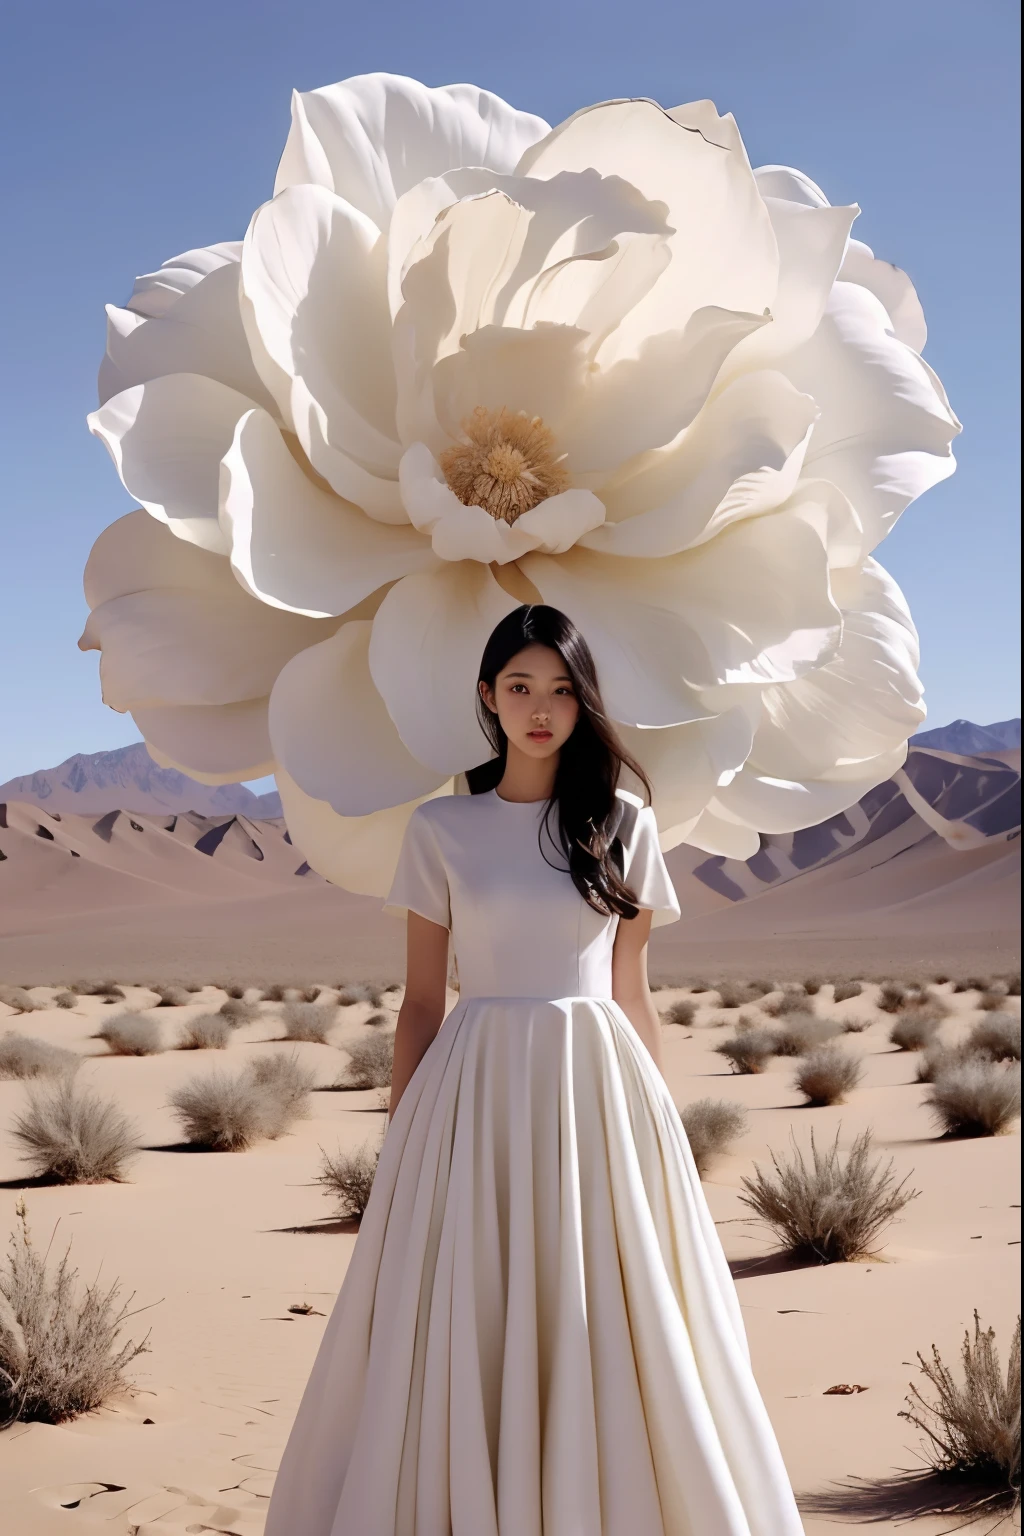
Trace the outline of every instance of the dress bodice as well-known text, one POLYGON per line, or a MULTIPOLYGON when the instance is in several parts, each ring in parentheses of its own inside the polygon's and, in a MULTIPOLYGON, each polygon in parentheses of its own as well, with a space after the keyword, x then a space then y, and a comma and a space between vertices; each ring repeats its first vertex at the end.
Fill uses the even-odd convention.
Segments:
MULTIPOLYGON (((397 913, 411 910, 451 930, 462 997, 611 997, 613 945, 619 918, 603 916, 585 902, 572 882, 564 856, 543 825, 545 802, 509 802, 492 790, 484 794, 437 797, 418 806, 410 820, 385 910, 397 913)), ((632 795, 619 790, 622 814, 617 834, 623 846, 623 873, 640 906, 654 911, 653 924, 675 921, 680 911, 660 849, 653 812, 632 795)))

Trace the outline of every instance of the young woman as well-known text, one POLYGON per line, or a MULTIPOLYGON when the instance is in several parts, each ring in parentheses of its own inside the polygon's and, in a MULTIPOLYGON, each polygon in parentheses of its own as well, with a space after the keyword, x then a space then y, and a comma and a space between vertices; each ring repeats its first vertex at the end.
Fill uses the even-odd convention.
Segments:
POLYGON ((408 913, 408 986, 397 1024, 390 1125, 349 1271, 327 1327, 275 1484, 265 1536, 798 1536, 803 1530, 773 1431, 752 1375, 737 1296, 680 1121, 660 1072, 659 1028, 646 977, 649 929, 680 916, 649 806, 617 786, 623 767, 650 790, 605 718, 590 650, 570 620, 549 606, 522 606, 491 635, 479 670, 480 720, 497 756, 468 775, 471 794, 436 798, 419 805, 409 823, 387 906, 408 913), (444 1019, 449 937, 454 940, 460 1000, 444 1019))

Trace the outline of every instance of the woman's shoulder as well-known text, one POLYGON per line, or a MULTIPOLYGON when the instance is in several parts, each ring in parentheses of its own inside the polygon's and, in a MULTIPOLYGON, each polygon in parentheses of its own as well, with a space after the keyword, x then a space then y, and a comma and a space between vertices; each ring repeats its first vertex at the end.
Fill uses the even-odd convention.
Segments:
POLYGON ((412 812, 410 823, 428 824, 438 830, 464 822, 466 818, 480 815, 492 797, 486 794, 476 795, 461 793, 434 796, 421 802, 412 812))
POLYGON ((619 810, 617 836, 625 843, 631 842, 635 834, 645 821, 653 819, 653 812, 636 793, 617 787, 615 793, 619 810))

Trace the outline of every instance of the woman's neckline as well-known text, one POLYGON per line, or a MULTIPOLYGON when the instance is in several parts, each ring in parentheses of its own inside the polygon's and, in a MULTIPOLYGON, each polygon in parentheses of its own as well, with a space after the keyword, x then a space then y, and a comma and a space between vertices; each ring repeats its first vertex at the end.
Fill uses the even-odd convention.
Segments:
POLYGON ((536 800, 522 801, 516 801, 507 799, 499 794, 496 787, 489 792, 497 803, 508 806, 515 806, 538 807, 546 804, 548 797, 544 797, 536 800))

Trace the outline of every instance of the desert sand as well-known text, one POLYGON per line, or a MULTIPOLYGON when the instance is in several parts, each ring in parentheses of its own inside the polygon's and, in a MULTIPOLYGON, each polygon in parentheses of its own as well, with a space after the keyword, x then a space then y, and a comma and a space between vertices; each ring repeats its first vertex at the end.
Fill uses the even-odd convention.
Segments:
MULTIPOLYGON (((266 1052, 297 1051, 328 1085, 345 1062, 345 1042, 365 1034, 366 1003, 343 1009, 329 1044, 282 1045, 279 1006, 263 1002, 260 1018, 236 1030, 226 1052, 173 1050, 184 1020, 218 1006, 226 994, 208 986, 186 1007, 153 1009, 169 1048, 148 1058, 115 1057, 93 1036, 101 1018, 156 1002, 152 991, 126 986, 126 1005, 83 996, 75 1010, 17 1013, 0 1003, 0 1026, 81 1052, 80 1078, 128 1111, 141 1124, 145 1146, 122 1184, 47 1186, 26 1178, 7 1130, 26 1093, 23 1082, 0 1081, 0 1196, 7 1232, 15 1230, 15 1202, 24 1196, 35 1244, 56 1256, 69 1244, 83 1280, 120 1281, 138 1314, 126 1325, 127 1337, 150 1335, 151 1350, 132 1364, 133 1394, 63 1426, 18 1423, 0 1435, 0 1527, 10 1536, 57 1536, 94 1530, 121 1536, 177 1536, 204 1531, 259 1536, 275 1469, 325 1322, 355 1243, 354 1223, 339 1219, 315 1180, 323 1150, 354 1149, 381 1136, 384 1117, 376 1091, 314 1091, 311 1116, 283 1138, 231 1154, 187 1150, 166 1098, 180 1081, 266 1052)), ((865 1057, 865 1079, 844 1105, 808 1110, 792 1086, 793 1060, 777 1059, 762 1075, 733 1077, 712 1048, 737 1018, 704 996, 692 1026, 664 1025, 666 1072, 677 1105, 708 1095, 741 1103, 749 1112, 748 1131, 712 1169, 703 1186, 736 1275, 756 1372, 812 1536, 824 1536, 840 1520, 867 1520, 880 1532, 896 1531, 900 1500, 883 1492, 869 1517, 859 1493, 847 1487, 836 1513, 810 1502, 836 1483, 889 1477, 895 1468, 916 1466, 917 1431, 898 1418, 917 1352, 936 1344, 953 1364, 975 1308, 995 1327, 1005 1355, 1017 1309, 1019 1242, 1019 1140, 1016 1134, 976 1140, 940 1140, 915 1077, 915 1053, 894 1050, 872 985, 858 998, 836 1004, 827 985, 814 1000, 819 1014, 870 1018, 865 1032, 843 1036, 844 1047, 865 1057), (791 1131, 805 1147, 811 1126, 822 1145, 838 1131, 844 1148, 869 1125, 878 1151, 921 1192, 884 1236, 877 1257, 857 1263, 801 1266, 772 1256, 772 1238, 739 1203, 740 1177, 786 1149, 791 1131), (866 1389, 849 1395, 827 1394, 838 1383, 866 1389)), ((952 1011, 942 1031, 952 1041, 980 1016, 977 993, 942 988, 952 1011)), ((925 1517, 913 1523, 924 1536, 950 1529, 951 1521, 925 1517)), ((661 1009, 687 994, 678 988, 656 994, 661 1009)), ((37 986, 31 996, 42 1005, 52 992, 37 986)))

